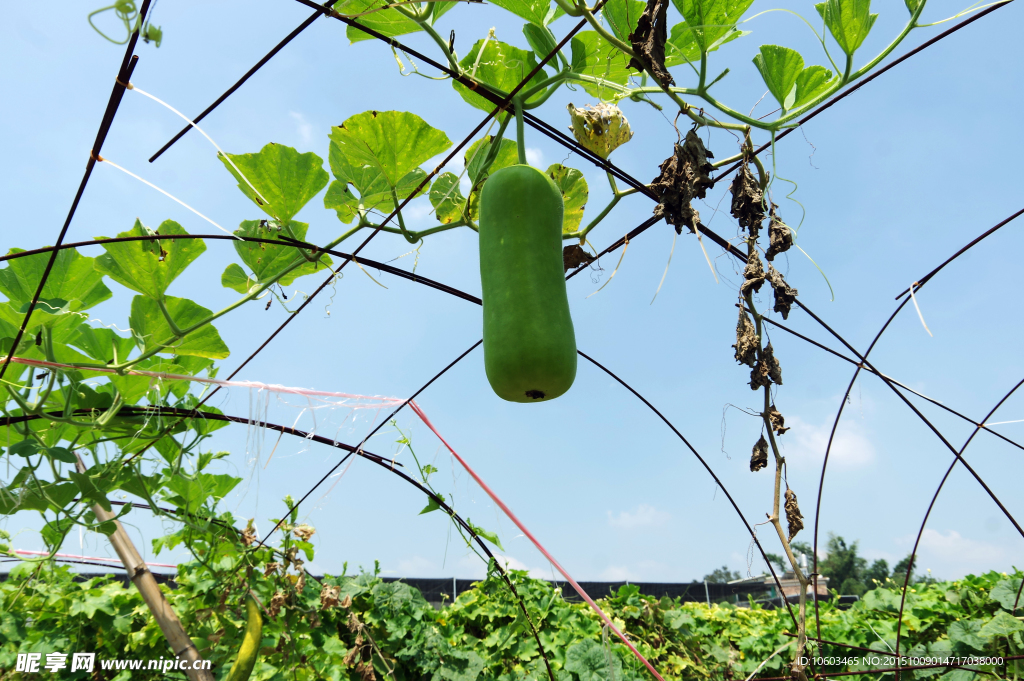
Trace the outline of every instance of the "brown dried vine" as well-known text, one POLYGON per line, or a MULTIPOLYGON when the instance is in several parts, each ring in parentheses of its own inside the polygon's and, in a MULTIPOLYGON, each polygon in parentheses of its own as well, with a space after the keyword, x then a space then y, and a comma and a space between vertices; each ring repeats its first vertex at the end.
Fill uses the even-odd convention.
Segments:
POLYGON ((788 525, 788 541, 792 542, 797 533, 804 528, 803 517, 798 505, 796 494, 792 490, 787 488, 785 495, 785 503, 784 507, 788 525))
POLYGON ((781 314, 784 320, 788 318, 792 305, 798 294, 797 289, 790 287, 779 272, 769 264, 767 268, 767 274, 766 276, 774 291, 774 305, 773 310, 781 314))
POLYGON ((675 82, 665 65, 665 48, 667 40, 667 16, 668 0, 648 0, 646 7, 639 19, 637 27, 628 37, 636 56, 630 59, 629 67, 638 71, 647 71, 662 87, 673 86, 675 82))
POLYGON ((763 435, 762 435, 753 447, 750 462, 750 472, 756 472, 765 468, 768 462, 768 444, 763 435))
POLYGON ((758 182, 751 171, 748 164, 744 162, 737 173, 730 187, 732 199, 730 212, 732 216, 738 220, 740 227, 747 231, 751 239, 757 240, 762 222, 765 216, 763 208, 764 194, 758 182))

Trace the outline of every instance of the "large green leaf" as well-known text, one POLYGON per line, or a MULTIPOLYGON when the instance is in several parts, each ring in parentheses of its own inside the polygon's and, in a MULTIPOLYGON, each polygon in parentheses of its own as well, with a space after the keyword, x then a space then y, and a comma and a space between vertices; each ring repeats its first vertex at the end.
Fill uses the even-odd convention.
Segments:
POLYGON ((692 31, 699 52, 709 52, 714 45, 734 31, 736 23, 750 6, 754 0, 672 0, 692 31))
POLYGON ((183 474, 174 475, 167 483, 165 497, 168 501, 180 508, 194 511, 202 506, 208 500, 214 501, 222 498, 241 482, 241 478, 225 475, 216 475, 204 473, 199 473, 193 476, 187 476, 183 474))
MULTIPOLYGON (((197 258, 207 249, 202 239, 167 239, 169 240, 133 241, 103 244, 106 253, 96 258, 95 268, 115 281, 134 291, 155 299, 162 298, 170 284, 197 258)), ((155 232, 148 229, 138 219, 132 229, 116 236, 121 237, 149 236, 153 234, 170 235, 185 235, 189 234, 177 223, 169 220, 162 223, 155 232)))
POLYGON ((612 33, 620 40, 627 43, 631 42, 629 36, 636 28, 640 17, 646 7, 646 3, 641 0, 608 0, 602 8, 601 12, 612 33))
MULTIPOLYGON (((373 11, 391 4, 390 0, 345 0, 333 6, 335 10, 343 14, 352 15, 362 14, 355 21, 384 35, 390 37, 408 34, 422 30, 416 22, 392 8, 379 11, 373 11)), ((350 25, 346 31, 346 37, 353 43, 368 40, 374 40, 373 36, 350 25)))
POLYGON ((835 81, 831 71, 820 65, 813 65, 803 69, 796 79, 796 87, 795 100, 790 108, 798 107, 812 100, 833 85, 835 81))
POLYGON ((537 54, 546 55, 554 51, 557 45, 555 38, 550 29, 545 26, 538 26, 531 23, 523 24, 523 32, 526 39, 532 50, 537 54))
MULTIPOLYGON (((492 38, 488 38, 477 42, 466 56, 460 61, 460 65, 468 76, 502 93, 510 93, 538 64, 535 54, 531 51, 525 51, 492 38)), ((453 86, 466 102, 477 108, 489 112, 494 109, 494 104, 471 90, 460 82, 453 81, 453 86)), ((530 80, 523 88, 528 89, 538 84, 548 77, 542 68, 530 80)), ((538 92, 527 101, 532 102, 540 98, 544 93, 538 92)))
POLYGON ((120 336, 110 329, 104 328, 97 328, 83 325, 78 328, 78 335, 69 342, 84 351, 92 359, 104 363, 113 361, 122 362, 126 360, 136 344, 135 339, 130 337, 126 338, 120 336))
MULTIPOLYGON (((701 49, 697 42, 695 33, 684 21, 672 27, 666 46, 666 66, 670 67, 686 63, 700 61, 701 49)), ((734 27, 714 42, 708 49, 709 53, 717 50, 723 45, 750 33, 734 27)))
POLYGON ((340 181, 350 183, 359 188, 361 196, 378 193, 391 193, 389 188, 411 183, 413 178, 407 178, 411 172, 424 172, 418 167, 424 162, 449 148, 452 144, 445 133, 432 127, 416 114, 396 111, 368 111, 349 118, 331 130, 331 148, 329 158, 333 174, 340 181))
POLYGON ((791 107, 795 98, 795 90, 797 79, 803 69, 804 62, 802 56, 794 50, 776 45, 761 45, 759 54, 754 57, 753 61, 763 78, 770 91, 783 109, 787 109, 791 107))
POLYGON ((543 27, 546 25, 550 10, 550 0, 491 0, 492 3, 509 11, 537 26, 543 27))
POLYGON ((1007 637, 1016 632, 1024 630, 1024 623, 1003 610, 999 610, 995 614, 992 619, 983 625, 979 632, 980 637, 986 639, 1000 638, 1007 637))
POLYGON ((578 230, 589 194, 587 183, 581 171, 558 164, 553 164, 545 172, 555 183, 562 195, 564 207, 563 218, 563 234, 569 234, 578 230))
MULTIPOLYGON (((394 210, 395 204, 387 178, 377 169, 369 165, 357 171, 353 171, 355 179, 351 181, 335 180, 330 185, 324 199, 325 208, 334 210, 341 221, 347 224, 355 217, 360 206, 365 210, 388 214, 394 210)), ((400 201, 409 197, 426 179, 426 172, 420 168, 415 168, 402 178, 395 189, 400 201)), ((426 190, 426 185, 416 196, 422 195, 426 190)))
MULTIPOLYGON (((181 339, 176 339, 158 305, 157 301, 143 296, 134 296, 131 306, 130 323, 133 333, 142 339, 146 351, 157 349, 169 354, 187 355, 220 359, 226 358, 229 354, 229 350, 212 324, 206 324, 181 339)), ((179 329, 184 329, 211 316, 211 311, 187 299, 168 297, 163 301, 170 315, 174 320, 179 329)))
POLYGON ((102 489, 102 484, 100 478, 91 476, 86 473, 79 473, 75 471, 69 471, 68 476, 77 487, 83 499, 95 504, 99 505, 107 511, 111 511, 111 505, 102 489))
MULTIPOLYGON (((111 293, 102 281, 102 275, 95 270, 94 259, 81 256, 73 249, 65 249, 58 252, 40 296, 44 299, 60 299, 78 303, 71 306, 73 310, 87 309, 111 297, 111 293)), ((33 299, 51 254, 42 253, 10 260, 5 268, 0 271, 0 290, 13 303, 22 304, 33 299)), ((9 254, 22 253, 24 249, 10 249, 9 254)))
MULTIPOLYGON (((236 264, 229 265, 222 276, 222 285, 244 294, 248 293, 251 287, 263 285, 272 281, 291 265, 302 263, 279 278, 276 282, 287 287, 298 277, 323 271, 331 266, 331 258, 323 253, 317 262, 308 262, 294 246, 284 245, 279 246, 262 243, 243 241, 233 241, 235 250, 252 273, 248 275, 236 264)), ((253 238, 275 239, 281 232, 268 226, 265 221, 243 221, 239 229, 235 230, 236 235, 253 238)), ((297 222, 291 222, 290 227, 293 234, 299 241, 304 241, 308 228, 308 224, 297 222)))
POLYGON ((826 0, 826 2, 816 4, 815 8, 823 19, 833 37, 842 50, 848 55, 852 55, 861 45, 869 33, 878 15, 870 13, 870 0, 826 0))
MULTIPOLYGON (((628 59, 624 54, 595 31, 582 31, 571 39, 571 63, 573 72, 598 78, 616 85, 624 85, 628 82, 631 72, 628 66, 628 59)), ((611 99, 620 89, 588 82, 578 83, 591 95, 603 100, 611 99)))
POLYGON ((622 675, 621 661, 615 653, 608 654, 601 644, 591 639, 586 639, 570 646, 566 652, 565 669, 576 674, 580 681, 605 681, 612 678, 621 679, 622 675))
MULTIPOLYGON (((69 302, 56 299, 41 299, 34 309, 26 329, 26 339, 34 339, 42 327, 50 329, 54 343, 64 343, 77 334, 77 329, 88 317, 88 313, 72 312, 68 311, 69 302)), ((22 323, 28 304, 24 303, 16 309, 9 303, 0 303, 0 325, 5 326, 5 335, 13 336, 22 323)))
POLYGON ((270 142, 259 153, 251 154, 227 155, 244 176, 244 180, 224 157, 220 157, 225 166, 238 182, 239 189, 259 206, 265 213, 283 223, 289 222, 309 200, 326 186, 329 178, 323 167, 323 160, 312 152, 301 154, 293 148, 270 142), (253 185, 266 202, 260 199, 246 181, 253 185))
POLYGON ((980 652, 984 649, 985 640, 979 635, 984 621, 975 619, 970 620, 966 619, 962 619, 951 623, 948 630, 948 637, 954 644, 958 643, 980 652))
POLYGON ((1005 610, 1011 611, 1015 606, 1020 607, 1021 603, 1024 603, 1024 598, 1020 599, 1020 603, 1018 603, 1018 594, 1021 589, 1021 578, 1011 578, 1001 580, 991 591, 989 596, 991 601, 998 602, 1005 610))

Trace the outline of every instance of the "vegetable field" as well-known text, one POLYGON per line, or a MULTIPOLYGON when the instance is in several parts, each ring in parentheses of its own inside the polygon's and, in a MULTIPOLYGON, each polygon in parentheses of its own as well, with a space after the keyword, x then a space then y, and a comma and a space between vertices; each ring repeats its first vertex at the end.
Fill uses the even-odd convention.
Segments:
POLYGON ((1022 651, 1020 481, 1021 331, 1011 295, 1020 185, 1013 125, 1022 83, 1012 30, 1021 10, 1013 0, 958 6, 937 0, 792 2, 781 8, 748 0, 330 0, 276 0, 233 8, 174 1, 123 1, 84 12, 65 43, 24 9, 12 22, 7 89, 33 101, 7 112, 11 150, 4 190, 11 213, 0 260, 1 554, 11 573, 0 586, 0 679, 59 673, 68 678, 558 680, 636 679, 1017 678, 1022 651), (587 593, 577 579, 683 581, 723 563, 791 595, 776 605, 691 603, 645 597, 628 584, 614 593, 587 593), (473 574, 481 583, 438 611, 407 585, 382 576, 473 574), (861 537, 881 579, 843 565, 837 531, 861 537), (70 657, 169 659, 174 669, 146 675, 70 657), (72 570, 98 565, 125 571, 130 587, 104 577, 76 583, 72 570), (828 576, 857 574, 872 584, 848 610, 838 600, 849 583, 828 576), (159 585, 153 572, 170 569, 177 582, 159 585), (573 602, 545 578, 564 582, 573 602))

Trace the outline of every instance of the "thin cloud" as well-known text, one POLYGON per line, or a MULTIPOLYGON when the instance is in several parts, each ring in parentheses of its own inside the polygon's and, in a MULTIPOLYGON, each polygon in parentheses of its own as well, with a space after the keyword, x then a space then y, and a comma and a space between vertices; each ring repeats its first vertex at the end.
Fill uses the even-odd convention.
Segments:
POLYGON ((607 512, 609 526, 623 529, 634 529, 664 525, 672 517, 668 512, 659 511, 649 504, 641 504, 633 511, 624 511, 614 514, 610 511, 607 512))

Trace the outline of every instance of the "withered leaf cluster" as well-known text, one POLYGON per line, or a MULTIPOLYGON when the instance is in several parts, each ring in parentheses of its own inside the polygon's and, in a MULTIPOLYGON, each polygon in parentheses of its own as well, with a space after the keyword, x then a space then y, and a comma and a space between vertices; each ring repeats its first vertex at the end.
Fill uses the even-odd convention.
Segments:
POLYGON ((751 292, 758 292, 762 286, 765 280, 765 270, 756 249, 751 248, 744 271, 744 281, 741 287, 741 293, 744 297, 751 292))
POLYGON ((311 536, 316 533, 313 527, 306 524, 301 524, 292 529, 293 534, 302 541, 308 541, 311 536))
POLYGON ((693 234, 699 221, 699 213, 691 207, 691 201, 696 198, 703 199, 706 195, 706 191, 714 185, 709 174, 714 168, 706 159, 714 157, 706 149, 697 134, 691 130, 687 134, 682 145, 674 144, 674 153, 659 166, 661 172, 649 187, 660 200, 654 211, 654 215, 675 226, 677 233, 681 233, 684 226, 693 234))
POLYGON ((640 17, 636 28, 629 36, 630 43, 636 56, 630 60, 629 67, 641 71, 647 70, 657 82, 664 86, 674 85, 674 80, 665 65, 665 47, 667 39, 667 11, 669 0, 647 0, 647 5, 640 17))
POLYGON ((276 562, 270 562, 265 565, 264 572, 264 576, 268 577, 281 570, 281 565, 276 562))
POLYGON ((739 363, 754 367, 756 360, 756 350, 758 346, 758 339, 755 327, 745 309, 741 304, 736 331, 736 343, 732 346, 735 350, 734 357, 739 363))
POLYGON ((769 233, 770 245, 766 252, 765 256, 768 261, 773 261, 774 257, 779 254, 788 251, 793 244, 793 239, 792 230, 775 214, 775 205, 772 206, 769 228, 769 233))
POLYGON ((324 585, 320 594, 321 609, 327 609, 339 605, 340 601, 339 599, 341 588, 340 586, 334 586, 324 585))
POLYGON ((271 618, 276 618, 285 602, 285 594, 281 591, 276 591, 272 597, 267 610, 271 618))
POLYGON ((574 269, 582 265, 586 265, 592 262, 595 258, 588 253, 578 244, 573 244, 563 248, 563 257, 564 271, 568 272, 570 269, 574 269))
POLYGON ((783 434, 791 428, 789 428, 784 426, 785 421, 783 415, 779 412, 774 404, 772 404, 768 413, 769 421, 773 430, 779 435, 783 434))
POLYGON ((751 372, 750 386, 752 390, 756 390, 761 387, 769 386, 773 382, 779 385, 782 385, 781 370, 778 360, 774 357, 773 350, 771 343, 769 342, 762 351, 761 358, 754 367, 751 372))
POLYGON ((788 524, 788 540, 791 542, 798 532, 804 528, 803 517, 798 505, 796 495, 791 489, 787 489, 785 493, 785 503, 784 507, 788 524))
POLYGON ((747 230, 751 238, 757 239, 765 214, 763 208, 764 195, 748 164, 744 163, 740 168, 730 187, 732 195, 731 210, 731 215, 738 220, 741 227, 747 230))
POLYGON ((753 447, 750 463, 750 472, 756 472, 766 467, 768 460, 768 444, 763 435, 762 435, 753 447))
POLYGON ((253 519, 250 519, 246 527, 242 532, 240 538, 243 544, 248 547, 257 540, 256 532, 253 526, 253 519))
POLYGON ((781 313, 784 320, 788 318, 793 303, 798 294, 798 290, 789 286, 779 272, 769 264, 767 270, 767 278, 774 290, 774 311, 781 313))

